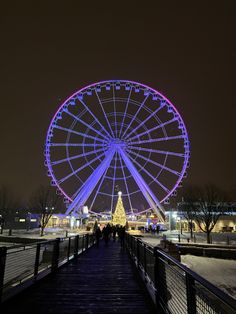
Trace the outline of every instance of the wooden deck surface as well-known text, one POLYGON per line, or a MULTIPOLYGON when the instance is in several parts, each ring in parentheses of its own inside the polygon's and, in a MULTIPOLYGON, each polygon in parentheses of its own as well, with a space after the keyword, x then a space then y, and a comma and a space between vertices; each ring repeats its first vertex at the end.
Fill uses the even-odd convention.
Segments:
POLYGON ((132 313, 139 314, 154 313, 152 303, 144 290, 136 272, 132 266, 127 253, 121 248, 119 243, 111 241, 106 246, 102 240, 98 249, 96 246, 91 248, 66 265, 61 268, 54 274, 47 277, 4 304, 1 313, 4 314, 18 313, 45 314, 49 313, 53 314, 98 313, 102 314, 115 313, 132 313))

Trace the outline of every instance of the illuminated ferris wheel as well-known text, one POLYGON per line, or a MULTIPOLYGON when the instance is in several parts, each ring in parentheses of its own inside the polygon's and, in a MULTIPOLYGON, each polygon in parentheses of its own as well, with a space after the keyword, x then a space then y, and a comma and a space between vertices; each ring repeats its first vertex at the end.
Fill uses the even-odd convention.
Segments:
POLYGON ((138 214, 152 209, 157 212, 161 220, 163 216, 163 203, 168 201, 169 197, 174 194, 185 176, 190 153, 188 135, 184 122, 177 110, 166 97, 155 90, 143 84, 135 82, 122 80, 111 80, 95 83, 83 88, 72 95, 59 107, 52 120, 48 129, 45 148, 45 162, 48 168, 48 174, 51 178, 51 184, 56 186, 61 192, 69 203, 67 213, 75 213, 85 204, 91 212, 113 211, 118 197, 117 192, 122 191, 123 204, 127 214, 138 214))

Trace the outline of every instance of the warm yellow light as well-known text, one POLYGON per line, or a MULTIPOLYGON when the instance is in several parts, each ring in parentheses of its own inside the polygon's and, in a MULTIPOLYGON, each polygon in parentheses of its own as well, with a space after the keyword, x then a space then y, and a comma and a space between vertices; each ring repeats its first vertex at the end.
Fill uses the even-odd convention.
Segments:
POLYGON ((122 196, 121 198, 122 193, 120 190, 118 193, 118 199, 115 211, 113 215, 112 220, 113 225, 118 225, 125 226, 126 224, 126 215, 122 200, 122 196))

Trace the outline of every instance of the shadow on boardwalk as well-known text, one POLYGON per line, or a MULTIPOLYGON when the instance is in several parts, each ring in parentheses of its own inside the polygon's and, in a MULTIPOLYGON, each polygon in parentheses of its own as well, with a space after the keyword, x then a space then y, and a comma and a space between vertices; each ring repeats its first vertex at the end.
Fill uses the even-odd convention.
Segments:
POLYGON ((0 312, 4 314, 18 313, 45 314, 49 313, 53 314, 94 313, 106 314, 107 313, 132 313, 139 314, 154 313, 152 303, 144 290, 142 285, 138 279, 138 275, 131 265, 128 255, 120 246, 117 242, 111 242, 106 246, 102 240, 99 248, 94 247, 85 252, 76 259, 59 269, 57 273, 47 277, 8 302, 3 305, 5 310, 0 312))

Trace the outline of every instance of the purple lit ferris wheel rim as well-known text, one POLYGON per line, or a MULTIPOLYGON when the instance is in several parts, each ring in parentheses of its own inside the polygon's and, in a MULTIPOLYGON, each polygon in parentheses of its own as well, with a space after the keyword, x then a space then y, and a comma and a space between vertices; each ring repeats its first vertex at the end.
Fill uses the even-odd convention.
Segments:
MULTIPOLYGON (((79 95, 82 94, 90 89, 96 88, 97 86, 107 84, 130 84, 135 87, 138 86, 144 90, 146 90, 153 95, 157 95, 160 99, 168 104, 173 110, 178 117, 178 119, 181 123, 181 128, 184 135, 184 139, 186 147, 184 155, 183 166, 179 176, 171 190, 165 196, 161 201, 162 203, 171 196, 180 184, 182 180, 186 173, 186 169, 188 164, 189 154, 190 154, 189 149, 189 144, 188 135, 185 124, 181 116, 176 107, 172 104, 170 100, 163 95, 163 94, 152 88, 147 85, 135 81, 125 80, 103 80, 105 81, 100 81, 86 86, 82 88, 75 92, 64 101, 60 106, 51 120, 49 128, 47 132, 46 149, 48 152, 50 145, 48 144, 48 140, 50 136, 50 132, 53 130, 54 121, 57 121, 57 118, 61 111, 64 106, 68 105, 68 103, 79 95)), ((52 168, 50 154, 46 153, 46 163, 52 179, 57 187, 61 192, 68 200, 72 202, 73 198, 65 192, 58 182, 58 180, 55 176, 52 168)))
MULTIPOLYGON (((149 86, 135 81, 125 80, 105 80, 103 81, 99 81, 88 85, 76 91, 66 99, 58 109, 51 120, 50 125, 52 124, 52 123, 63 106, 64 105, 72 98, 74 98, 77 94, 81 93, 86 90, 90 88, 94 87, 101 84, 112 83, 119 83, 117 82, 124 83, 128 83, 138 85, 150 90, 154 93, 160 96, 161 98, 169 103, 179 115, 180 116, 181 116, 177 109, 170 100, 163 95, 163 94, 149 86)), ((182 121, 186 132, 188 135, 184 121, 182 121)), ((50 128, 51 127, 49 127, 48 132, 50 128)))

